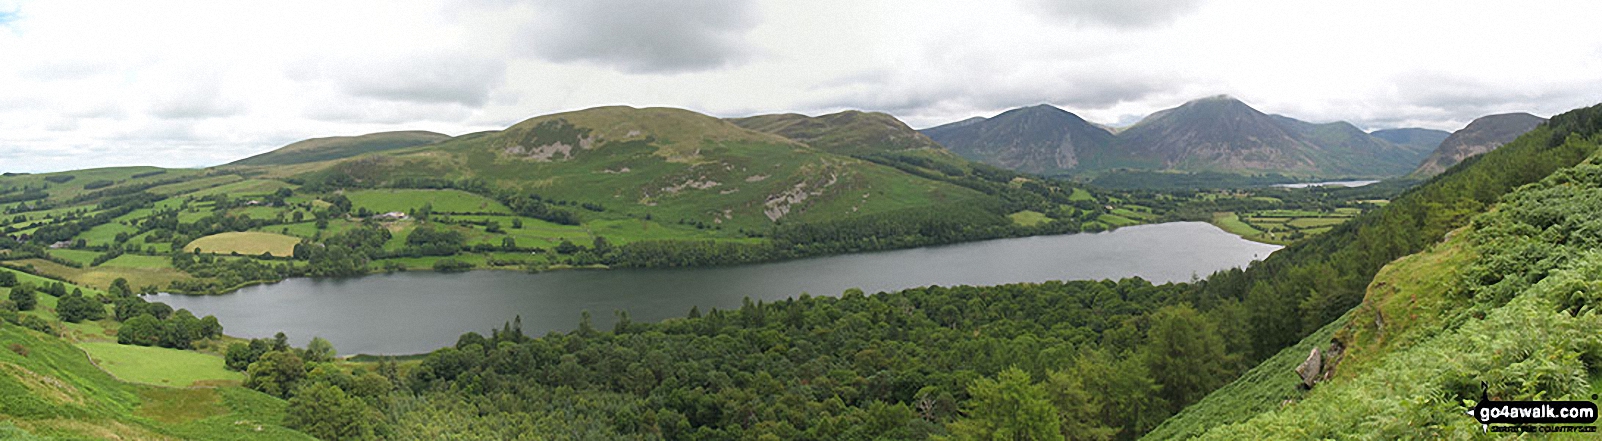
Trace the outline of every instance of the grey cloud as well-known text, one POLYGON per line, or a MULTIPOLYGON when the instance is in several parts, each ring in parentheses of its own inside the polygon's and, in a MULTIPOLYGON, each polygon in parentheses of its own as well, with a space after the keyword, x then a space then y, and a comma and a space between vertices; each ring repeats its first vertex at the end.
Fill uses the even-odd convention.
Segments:
POLYGON ((1139 28, 1167 24, 1199 8, 1205 0, 1035 0, 1033 5, 1055 16, 1080 24, 1094 24, 1120 28, 1139 28))
POLYGON ((503 60, 452 53, 410 54, 407 58, 370 61, 348 60, 320 60, 290 72, 291 78, 299 80, 323 80, 333 82, 342 92, 357 97, 409 103, 444 104, 457 104, 470 107, 482 106, 488 101, 492 92, 504 82, 507 66, 503 60))
POLYGON ((1104 109, 1123 102, 1136 101, 1155 95, 1174 94, 1183 82, 1156 74, 1108 75, 1093 71, 1037 72, 1038 78, 996 78, 984 81, 970 81, 963 76, 941 81, 913 81, 888 73, 855 75, 846 80, 820 85, 811 90, 818 97, 802 104, 816 110, 857 109, 881 111, 905 117, 910 124, 937 124, 976 115, 961 113, 954 115, 949 112, 991 111, 1046 103, 1073 110, 1104 109))
POLYGON ((398 125, 428 121, 460 121, 472 116, 472 110, 461 105, 449 104, 406 102, 402 103, 382 102, 352 103, 346 102, 337 105, 308 105, 302 115, 318 121, 331 122, 398 125))
POLYGON ((753 3, 734 0, 698 0, 663 2, 637 2, 625 0, 592 0, 575 2, 559 1, 540 2, 534 21, 524 31, 521 44, 537 56, 555 62, 587 62, 610 67, 629 73, 677 73, 709 70, 736 64, 749 58, 755 49, 743 39, 744 34, 758 23, 753 3))
POLYGON ((1602 88, 1591 82, 1568 82, 1532 83, 1511 87, 1457 75, 1440 73, 1414 73, 1398 77, 1396 99, 1412 110, 1396 113, 1400 116, 1375 118, 1381 122, 1387 119, 1408 120, 1416 116, 1446 122, 1466 122, 1483 115, 1510 112, 1526 112, 1546 116, 1590 104, 1602 94, 1602 88))
POLYGON ((150 108, 150 114, 156 117, 164 119, 202 119, 226 117, 241 114, 246 110, 246 106, 240 102, 208 94, 173 97, 160 101, 150 108))

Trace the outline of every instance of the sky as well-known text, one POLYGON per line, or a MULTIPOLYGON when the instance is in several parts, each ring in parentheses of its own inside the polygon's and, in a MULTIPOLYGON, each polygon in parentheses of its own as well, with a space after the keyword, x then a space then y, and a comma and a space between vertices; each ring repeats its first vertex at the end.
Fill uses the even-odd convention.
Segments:
POLYGON ((1315 122, 1348 121, 1367 130, 1416 126, 1454 131, 1480 115, 1525 111, 1544 117, 1602 101, 1602 33, 1596 30, 1602 2, 1591 1, 995 0, 970 2, 849 0, 769 1, 691 0, 663 1, 275 1, 271 2, 0 0, 0 172, 40 172, 123 165, 198 167, 222 164, 308 138, 400 130, 429 130, 452 135, 502 128, 532 116, 606 105, 680 107, 720 117, 792 112, 815 115, 850 109, 887 112, 919 128, 1046 102, 1096 122, 1120 125, 1200 97, 1227 93, 1263 111, 1315 122))

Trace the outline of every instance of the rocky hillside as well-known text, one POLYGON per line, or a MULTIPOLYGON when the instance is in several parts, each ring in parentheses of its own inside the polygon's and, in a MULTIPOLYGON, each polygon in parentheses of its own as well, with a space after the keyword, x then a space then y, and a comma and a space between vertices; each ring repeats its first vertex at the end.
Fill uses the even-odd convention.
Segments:
POLYGON ((925 129, 924 133, 956 154, 965 158, 1024 172, 1051 174, 1110 163, 1107 159, 1113 136, 1109 131, 1091 124, 1073 113, 1048 105, 1043 105, 1014 109, 989 118, 975 118, 925 129))
POLYGON ((1471 156, 1485 153, 1513 140, 1547 120, 1527 113, 1510 113, 1485 116, 1475 120, 1465 127, 1451 134, 1414 170, 1410 176, 1424 178, 1437 174, 1471 156))
POLYGON ((1259 174, 1272 173, 1310 177, 1395 176, 1409 171, 1434 144, 1396 143, 1371 135, 1345 122, 1314 124, 1282 116, 1265 114, 1227 95, 1194 100, 1180 106, 1155 113, 1116 134, 1068 112, 1046 105, 1015 109, 990 118, 975 118, 927 129, 923 132, 963 157, 1026 172, 1045 173, 1088 173, 1117 169, 1200 171, 1259 174))

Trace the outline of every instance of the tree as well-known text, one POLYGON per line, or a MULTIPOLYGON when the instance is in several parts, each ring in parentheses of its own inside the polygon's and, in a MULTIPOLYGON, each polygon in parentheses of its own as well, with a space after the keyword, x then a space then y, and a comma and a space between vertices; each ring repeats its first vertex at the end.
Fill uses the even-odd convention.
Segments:
POLYGON ((260 339, 253 339, 249 344, 241 343, 234 343, 229 345, 225 353, 225 366, 233 370, 240 371, 244 371, 248 368, 250 364, 258 360, 266 352, 270 344, 266 340, 260 339))
POLYGON ((571 254, 579 250, 579 247, 567 239, 563 239, 555 248, 555 251, 560 254, 571 254))
POLYGON ((287 398, 301 379, 305 378, 306 374, 305 365, 303 359, 291 351, 272 351, 265 354, 257 361, 249 366, 247 370, 247 377, 244 383, 246 387, 281 398, 287 398))
POLYGON ((98 320, 105 317, 104 306, 97 301, 91 300, 78 293, 74 293, 63 297, 57 302, 57 313, 61 320, 72 323, 78 323, 84 320, 98 320))
POLYGON ((377 425, 384 418, 376 410, 369 407, 361 400, 347 393, 339 387, 325 382, 316 382, 301 389, 287 403, 284 421, 287 426, 321 439, 371 439, 376 437, 377 425))
POLYGON ((134 293, 125 278, 116 278, 112 283, 108 289, 108 293, 115 297, 130 296, 134 293))
POLYGON ((150 314, 141 314, 125 321, 117 332, 118 343, 143 346, 153 346, 160 342, 163 331, 162 323, 150 314))
POLYGON ((974 381, 968 388, 972 398, 963 405, 965 417, 947 426, 958 440, 1062 440, 1056 409, 1052 406, 1049 395, 1042 386, 1031 384, 1030 375, 1015 367, 998 373, 995 379, 982 378, 974 381))
POLYGON ((1152 377, 1161 387, 1160 395, 1167 400, 1175 413, 1185 405, 1196 401, 1229 380, 1229 366, 1233 364, 1214 323, 1187 304, 1163 307, 1151 316, 1152 325, 1141 351, 1152 377))
POLYGON ((15 274, 9 271, 4 270, 0 270, 0 287, 13 287, 18 284, 18 280, 15 274))
POLYGON ((23 283, 12 287, 8 298, 14 303, 19 311, 26 311, 33 310, 37 304, 37 296, 31 284, 23 283))
POLYGON ((311 363, 320 363, 331 362, 335 359, 336 353, 335 349, 329 341, 320 337, 314 336, 307 346, 305 352, 305 361, 311 363))
POLYGON ((1054 406, 1057 410, 1062 434, 1069 440, 1108 440, 1117 434, 1117 429, 1107 427, 1098 420, 1105 399, 1086 389, 1081 378, 1071 373, 1060 371, 1050 372, 1044 385, 1054 406))

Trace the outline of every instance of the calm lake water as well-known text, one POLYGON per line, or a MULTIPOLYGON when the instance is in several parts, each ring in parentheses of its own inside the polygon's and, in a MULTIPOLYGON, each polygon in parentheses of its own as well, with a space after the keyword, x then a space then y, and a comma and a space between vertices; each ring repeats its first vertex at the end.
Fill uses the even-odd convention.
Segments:
POLYGON ((869 293, 932 285, 984 285, 1078 279, 1112 279, 1139 276, 1157 283, 1183 281, 1264 258, 1281 247, 1247 241, 1206 223, 1183 222, 1127 227, 1110 232, 1006 239, 933 247, 815 258, 774 263, 703 269, 554 271, 536 274, 505 271, 482 271, 452 274, 417 272, 334 279, 293 279, 216 296, 160 296, 154 299, 201 315, 217 315, 229 336, 266 337, 283 330, 298 345, 317 335, 329 339, 342 354, 396 354, 421 353, 454 344, 459 335, 473 330, 484 334, 521 314, 524 333, 535 336, 577 328, 582 311, 590 311, 596 328, 611 329, 615 310, 627 310, 634 321, 654 321, 683 316, 695 305, 702 310, 739 308, 743 298, 773 301, 805 294, 837 296, 855 286, 869 293))
POLYGON ((1378 180, 1350 180, 1348 181, 1331 181, 1307 183, 1275 184, 1274 187, 1297 188, 1302 188, 1328 186, 1353 187, 1359 187, 1368 185, 1379 182, 1378 180))

